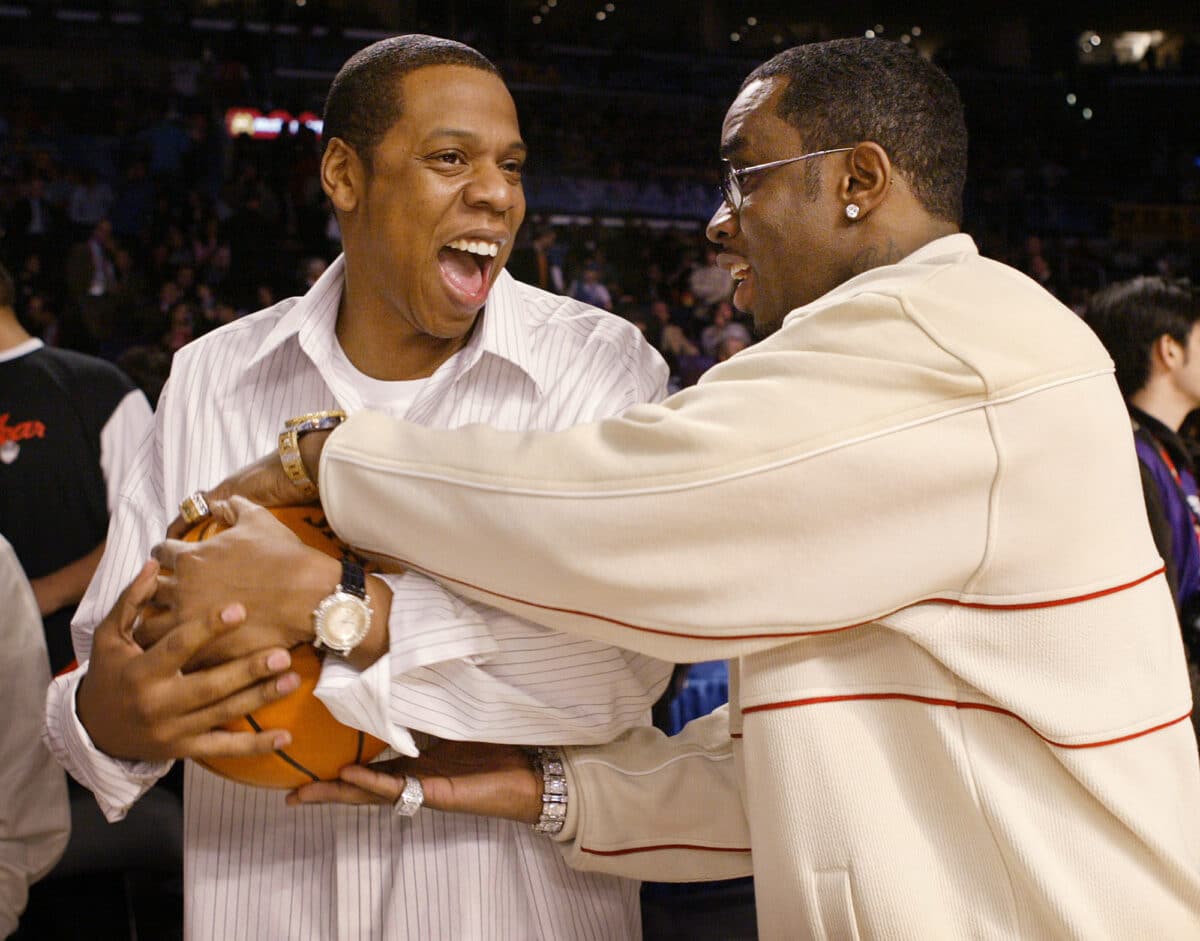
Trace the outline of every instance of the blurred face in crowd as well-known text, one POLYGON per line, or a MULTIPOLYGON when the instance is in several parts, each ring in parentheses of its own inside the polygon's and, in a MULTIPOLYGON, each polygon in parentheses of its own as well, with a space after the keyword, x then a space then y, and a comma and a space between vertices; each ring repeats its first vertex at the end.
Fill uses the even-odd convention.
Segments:
MULTIPOLYGON (((840 261, 837 234, 843 222, 843 207, 834 197, 834 186, 830 185, 843 154, 835 154, 808 161, 800 161, 747 176, 739 183, 744 197, 739 212, 723 202, 708 224, 707 236, 721 248, 718 263, 730 272, 737 283, 733 299, 734 306, 752 315, 760 336, 776 330, 787 313, 820 297, 849 276, 848 266, 840 261), (809 196, 805 172, 819 174, 820 181, 815 200, 809 196)), ((721 155, 739 169, 810 153, 799 130, 777 115, 779 100, 787 81, 775 77, 750 83, 731 104, 722 127, 721 155)))
MULTIPOLYGON (((360 160, 350 160, 349 183, 329 194, 343 215, 342 222, 349 278, 357 279, 373 302, 381 302, 391 316, 400 317, 411 331, 449 340, 466 335, 510 253, 525 212, 522 171, 526 156, 513 100, 500 78, 486 71, 455 65, 437 65, 418 69, 402 78, 402 116, 388 131, 370 156, 369 170, 360 160)), ((325 157, 327 165, 335 149, 332 143, 325 157)))

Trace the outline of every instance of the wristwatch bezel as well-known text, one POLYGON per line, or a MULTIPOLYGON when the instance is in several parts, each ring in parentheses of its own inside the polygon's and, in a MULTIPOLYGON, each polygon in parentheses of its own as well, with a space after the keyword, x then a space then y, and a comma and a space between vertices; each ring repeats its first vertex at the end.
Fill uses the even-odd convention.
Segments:
POLYGON ((345 657, 365 639, 371 628, 373 613, 365 587, 365 574, 360 566, 351 559, 342 558, 342 579, 332 593, 323 598, 313 613, 314 627, 314 646, 327 648, 345 657), (346 606, 355 610, 359 621, 359 627, 351 637, 342 639, 332 637, 327 625, 333 610, 346 606))

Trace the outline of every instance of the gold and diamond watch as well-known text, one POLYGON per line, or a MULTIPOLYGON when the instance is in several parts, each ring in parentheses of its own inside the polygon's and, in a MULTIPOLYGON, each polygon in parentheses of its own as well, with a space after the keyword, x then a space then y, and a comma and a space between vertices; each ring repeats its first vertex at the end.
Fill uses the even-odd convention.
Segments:
POLYGON ((299 449, 299 439, 309 432, 331 430, 345 420, 347 414, 339 409, 319 412, 309 413, 288 419, 278 439, 278 453, 284 470, 289 479, 299 491, 302 498, 306 500, 314 500, 318 495, 318 490, 310 478, 302 460, 299 449))
POLYGON ((360 564, 345 556, 342 560, 342 576, 333 593, 323 599, 313 613, 315 632, 314 646, 327 648, 345 657, 366 637, 370 630, 373 612, 367 595, 364 571, 360 564))

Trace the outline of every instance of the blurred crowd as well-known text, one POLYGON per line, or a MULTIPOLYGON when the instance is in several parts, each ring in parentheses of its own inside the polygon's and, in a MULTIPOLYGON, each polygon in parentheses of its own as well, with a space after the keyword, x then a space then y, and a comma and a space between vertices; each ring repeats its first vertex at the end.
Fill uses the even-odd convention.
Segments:
MULTIPOLYGON (((77 88, 36 86, 12 71, 2 76, 10 91, 0 103, 0 257, 18 280, 18 313, 29 330, 47 343, 89 352, 117 362, 155 401, 175 349, 223 323, 307 289, 339 252, 339 233, 318 181, 321 139, 304 125, 268 141, 226 134, 225 108, 263 100, 262 78, 234 58, 214 57, 199 67, 180 71, 160 90, 130 82, 102 100, 77 88)), ((518 277, 605 307, 638 324, 671 363, 674 388, 690 385, 710 366, 751 342, 749 321, 729 306, 731 287, 704 238, 704 216, 716 206, 715 150, 722 98, 696 94, 599 97, 568 95, 561 69, 506 59, 532 155, 526 185, 531 209, 510 267, 518 277), (620 180, 640 189, 629 200, 665 215, 640 214, 605 205, 620 180), (604 206, 587 215, 563 204, 566 180, 576 204, 604 206), (690 187, 683 201, 663 198, 673 185, 690 187)), ((1185 129, 1136 143, 1149 162, 1089 144, 1078 123, 1045 137, 1016 133, 1012 117, 995 117, 992 85, 968 74, 961 78, 970 117, 972 100, 981 125, 974 137, 965 226, 986 253, 1020 268, 1080 312, 1088 294, 1116 280, 1143 273, 1171 277, 1196 273, 1177 219, 1159 234, 1116 223, 1114 206, 1130 202, 1188 207, 1200 199, 1200 173, 1185 129)), ((725 84, 737 85, 736 61, 725 84)))

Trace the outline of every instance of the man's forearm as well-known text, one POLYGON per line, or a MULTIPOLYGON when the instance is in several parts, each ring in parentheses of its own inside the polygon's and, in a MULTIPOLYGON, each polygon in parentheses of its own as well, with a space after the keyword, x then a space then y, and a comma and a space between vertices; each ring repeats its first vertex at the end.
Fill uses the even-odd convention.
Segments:
POLYGON ((82 598, 98 566, 106 545, 103 541, 86 555, 45 576, 30 580, 38 603, 40 614, 45 617, 67 606, 77 604, 82 598))

